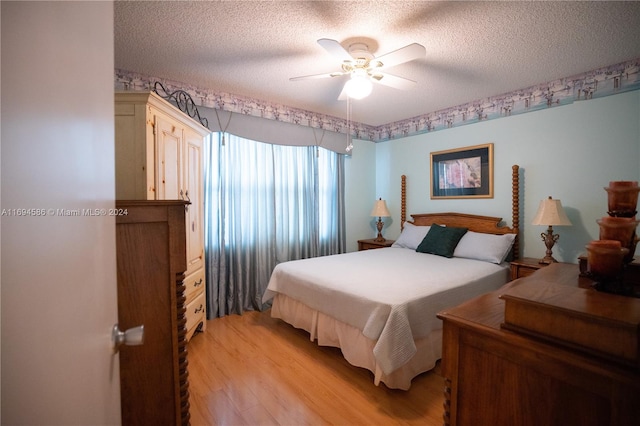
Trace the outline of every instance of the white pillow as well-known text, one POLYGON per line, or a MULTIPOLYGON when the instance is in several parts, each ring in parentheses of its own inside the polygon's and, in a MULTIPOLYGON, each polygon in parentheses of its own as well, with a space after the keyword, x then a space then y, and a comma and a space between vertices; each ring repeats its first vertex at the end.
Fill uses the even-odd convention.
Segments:
POLYGON ((453 256, 457 257, 473 259, 490 262, 498 264, 502 263, 508 255, 515 240, 516 234, 509 234, 499 235, 480 233, 469 231, 462 238, 454 250, 453 256))
POLYGON ((417 226, 405 221, 403 230, 401 234, 397 240, 393 243, 391 247, 407 248, 415 250, 422 241, 428 232, 431 226, 417 226))

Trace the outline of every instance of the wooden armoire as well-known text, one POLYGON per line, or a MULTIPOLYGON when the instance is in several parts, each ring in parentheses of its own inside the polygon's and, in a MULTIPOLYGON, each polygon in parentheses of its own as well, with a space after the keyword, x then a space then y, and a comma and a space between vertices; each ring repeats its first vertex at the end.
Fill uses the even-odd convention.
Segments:
POLYGON ((115 92, 116 200, 184 200, 190 203, 185 210, 186 228, 187 267, 185 280, 187 303, 187 340, 191 338, 199 327, 202 331, 206 326, 205 272, 204 259, 204 200, 203 145, 204 138, 210 131, 154 92, 115 92))
POLYGON ((203 148, 204 137, 211 132, 154 92, 116 92, 115 98, 116 199, 118 208, 129 213, 117 216, 118 301, 120 331, 144 324, 145 342, 140 346, 122 346, 120 352, 121 398, 123 424, 188 424, 189 408, 187 361, 187 343, 197 331, 206 328, 206 300, 204 254, 204 203, 203 148))

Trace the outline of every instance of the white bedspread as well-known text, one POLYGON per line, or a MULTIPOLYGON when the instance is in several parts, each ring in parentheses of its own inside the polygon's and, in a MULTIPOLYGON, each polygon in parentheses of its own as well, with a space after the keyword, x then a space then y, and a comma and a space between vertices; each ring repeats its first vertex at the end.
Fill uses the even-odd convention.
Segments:
POLYGON ((264 303, 280 292, 312 308, 360 329, 365 336, 377 341, 373 351, 377 362, 385 373, 389 374, 407 362, 417 351, 413 340, 426 336, 432 331, 443 326, 436 316, 438 312, 481 294, 497 289, 508 281, 509 269, 508 264, 498 265, 487 262, 458 258, 446 258, 402 248, 384 248, 287 262, 277 265, 273 272, 267 289, 263 297, 264 303))

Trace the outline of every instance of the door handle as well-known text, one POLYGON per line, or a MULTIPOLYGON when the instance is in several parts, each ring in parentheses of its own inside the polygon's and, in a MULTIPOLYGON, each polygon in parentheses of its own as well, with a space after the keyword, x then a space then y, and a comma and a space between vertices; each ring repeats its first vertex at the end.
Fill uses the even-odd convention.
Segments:
POLYGON ((113 347, 114 353, 117 353, 122 345, 134 346, 137 345, 142 345, 144 341, 144 325, 139 326, 130 328, 125 331, 120 331, 118 324, 115 324, 112 330, 112 337, 113 347))

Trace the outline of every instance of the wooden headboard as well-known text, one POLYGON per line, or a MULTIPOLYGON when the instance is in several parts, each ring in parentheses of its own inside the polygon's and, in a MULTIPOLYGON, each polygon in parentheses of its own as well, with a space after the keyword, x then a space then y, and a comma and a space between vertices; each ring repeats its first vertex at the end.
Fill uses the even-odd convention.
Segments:
MULTIPOLYGON (((519 166, 515 164, 512 168, 512 227, 500 226, 502 218, 498 217, 482 216, 470 214, 449 212, 445 213, 435 213, 413 214, 411 223, 418 226, 427 226, 435 223, 441 225, 456 227, 463 227, 475 232, 498 234, 516 233, 516 239, 513 246, 513 259, 519 259, 519 166)), ((401 230, 406 220, 406 176, 402 174, 401 181, 401 230)))

